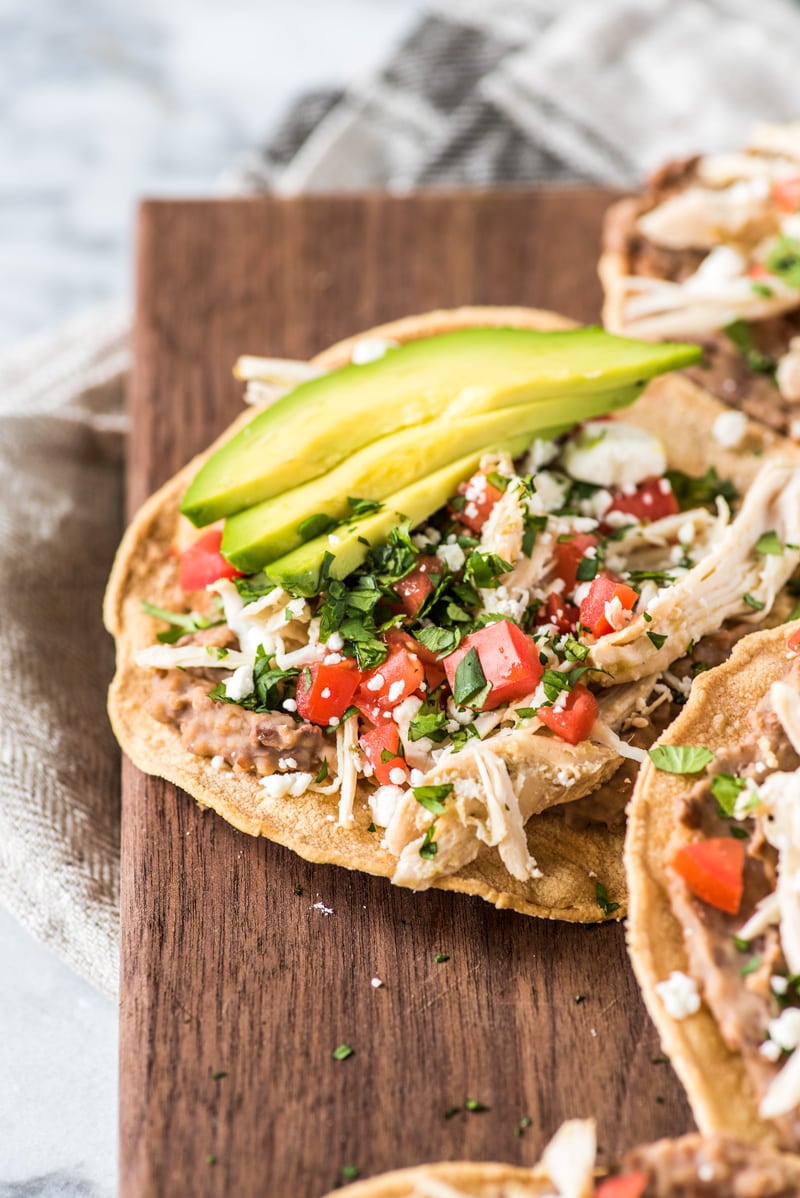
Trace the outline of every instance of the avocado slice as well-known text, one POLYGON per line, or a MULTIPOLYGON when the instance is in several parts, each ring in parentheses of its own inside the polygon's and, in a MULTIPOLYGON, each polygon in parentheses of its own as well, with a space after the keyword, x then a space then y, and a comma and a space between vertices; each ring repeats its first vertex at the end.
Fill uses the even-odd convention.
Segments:
MULTIPOLYGON (((483 450, 478 450, 462 457, 392 495, 378 512, 349 524, 339 525, 329 533, 321 535, 307 542, 292 552, 270 563, 265 571, 271 581, 297 594, 312 596, 319 592, 323 562, 328 559, 328 577, 342 579, 354 571, 364 560, 371 547, 387 540, 391 530, 405 519, 410 520, 412 527, 418 525, 440 508, 456 493, 458 485, 472 473, 479 464, 483 450)), ((512 454, 522 452, 527 443, 527 437, 509 438, 505 446, 512 454)))
POLYGON ((472 451, 499 448, 510 437, 528 437, 523 449, 537 436, 553 437, 578 422, 629 404, 642 392, 642 386, 628 387, 611 396, 601 393, 576 399, 561 397, 455 420, 447 416, 420 426, 404 429, 365 446, 323 476, 231 516, 226 521, 221 549, 227 560, 245 573, 257 572, 269 562, 288 553, 319 532, 319 523, 338 523, 350 516, 349 496, 379 501, 472 451))
POLYGON ((441 415, 456 401, 474 412, 567 395, 574 396, 618 390, 698 360, 698 346, 643 342, 611 335, 596 327, 552 332, 513 328, 473 327, 410 342, 388 352, 381 360, 362 365, 349 365, 300 385, 255 417, 206 461, 187 490, 180 510, 197 526, 208 524, 321 475, 360 448, 399 429, 422 424, 441 415))

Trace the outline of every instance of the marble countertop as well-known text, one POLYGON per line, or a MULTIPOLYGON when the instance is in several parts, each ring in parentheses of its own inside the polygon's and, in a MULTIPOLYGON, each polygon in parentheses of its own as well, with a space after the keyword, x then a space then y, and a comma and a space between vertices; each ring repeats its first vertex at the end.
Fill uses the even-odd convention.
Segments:
MULTIPOLYGON (((214 0, 143 0, 131 7, 108 0, 36 0, 8 0, 0 17, 0 162, 0 350, 97 305, 130 297, 134 207, 140 195, 208 195, 225 190, 225 173, 268 136, 292 98, 307 87, 340 85, 377 65, 423 7, 421 0, 229 0, 223 6, 214 0)), ((117 1018, 115 1004, 92 989, 0 908, 0 1033, 4 1083, 0 1090, 0 1196, 8 1198, 108 1198, 116 1192, 117 1018)))

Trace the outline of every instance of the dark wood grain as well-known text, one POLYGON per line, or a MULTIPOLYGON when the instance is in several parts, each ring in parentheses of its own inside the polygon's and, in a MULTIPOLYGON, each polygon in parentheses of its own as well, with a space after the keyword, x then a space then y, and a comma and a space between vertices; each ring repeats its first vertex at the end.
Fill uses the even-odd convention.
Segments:
MULTIPOLYGON (((310 866, 279 847, 244 837, 162 781, 146 778, 125 764, 123 818, 121 1069, 121 1196, 227 1195, 314 1198, 334 1182, 345 1164, 369 1173, 438 1158, 504 1159, 532 1164, 548 1135, 568 1116, 595 1114, 605 1160, 639 1140, 683 1132, 691 1122, 675 1076, 663 1063, 626 959, 622 928, 563 926, 496 911, 480 900, 433 892, 417 896, 342 869, 310 866), (469 1096, 491 1108, 486 1113, 442 1117, 469 1096), (356 1050, 344 1063, 330 1057, 341 1041, 356 1050), (523 1115, 533 1121, 523 1136, 514 1131, 523 1115)), ((530 191, 145 204, 141 210, 129 487, 130 511, 227 423, 241 406, 240 386, 229 377, 239 352, 305 355, 359 328, 406 313, 471 302, 548 305, 580 319, 598 319, 600 294, 595 272, 600 216, 609 196, 597 190, 530 191)))

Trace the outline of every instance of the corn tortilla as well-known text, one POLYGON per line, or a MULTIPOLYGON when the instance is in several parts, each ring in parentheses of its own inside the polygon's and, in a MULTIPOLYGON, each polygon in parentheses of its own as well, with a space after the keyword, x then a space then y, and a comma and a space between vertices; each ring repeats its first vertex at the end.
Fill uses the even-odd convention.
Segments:
MULTIPOLYGON (((380 835, 366 831, 372 819, 363 801, 368 789, 361 783, 352 829, 342 829, 327 817, 334 811, 334 800, 310 791, 298 798, 268 799, 255 774, 212 770, 209 760, 185 751, 177 729, 155 721, 145 710, 151 691, 151 671, 135 666, 134 653, 154 642, 155 622, 140 609, 143 600, 171 609, 183 606, 175 556, 170 551, 180 533, 179 502, 201 463, 238 428, 254 417, 253 409, 244 411, 215 444, 184 467, 143 505, 123 537, 110 577, 104 605, 105 626, 116 639, 117 668, 109 693, 109 717, 122 748, 140 770, 169 780, 248 835, 262 835, 293 850, 308 861, 336 864, 389 878, 395 869, 396 859, 380 848, 380 835)), ((595 881, 602 880, 612 900, 621 904, 612 917, 620 920, 626 912, 622 829, 597 825, 580 829, 568 827, 556 810, 531 817, 526 829, 529 848, 544 876, 521 883, 506 872, 496 851, 483 845, 474 861, 455 874, 435 881, 435 887, 479 896, 500 908, 511 908, 525 914, 576 922, 597 922, 602 916, 596 901, 595 881)), ((762 463, 764 452, 778 439, 751 421, 741 449, 723 450, 711 437, 713 422, 725 407, 678 376, 656 380, 622 417, 653 430, 666 446, 669 466, 701 475, 712 463, 741 490, 747 487, 762 463)), ((340 342, 311 359, 314 364, 328 369, 347 363, 354 343, 367 335, 405 341, 468 326, 487 325, 555 329, 574 327, 574 323, 557 314, 536 309, 467 307, 449 311, 436 311, 391 322, 340 342)))

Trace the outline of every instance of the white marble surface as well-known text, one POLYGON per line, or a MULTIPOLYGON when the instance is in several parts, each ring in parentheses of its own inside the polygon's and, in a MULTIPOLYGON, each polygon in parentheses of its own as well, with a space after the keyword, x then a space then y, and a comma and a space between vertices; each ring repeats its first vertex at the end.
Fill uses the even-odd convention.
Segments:
MULTIPOLYGON (((131 278, 133 213, 137 196, 210 194, 223 188, 225 169, 269 134, 291 97, 306 87, 341 84, 378 64, 399 35, 423 8, 423 0, 192 0, 141 0, 134 6, 118 0, 4 0, 0 12, 0 349, 98 303, 127 296, 131 278)), ((116 1010, 0 909, 0 1198, 108 1198, 116 1190, 116 1010)))

